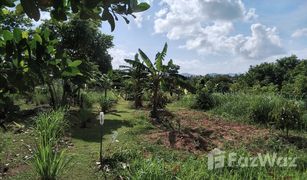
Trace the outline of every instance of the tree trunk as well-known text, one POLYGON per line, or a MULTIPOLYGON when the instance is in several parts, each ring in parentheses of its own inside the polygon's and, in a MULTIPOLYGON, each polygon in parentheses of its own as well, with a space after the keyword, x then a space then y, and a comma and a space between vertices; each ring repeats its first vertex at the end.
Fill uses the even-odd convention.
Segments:
POLYGON ((142 97, 140 95, 136 95, 134 104, 136 109, 137 109, 143 106, 142 103, 142 97))
POLYGON ((56 108, 56 104, 54 94, 52 87, 50 83, 47 83, 48 88, 50 95, 51 105, 53 108, 54 110, 56 108))
POLYGON ((158 118, 158 112, 157 105, 158 101, 157 103, 158 99, 156 98, 158 98, 158 94, 159 82, 157 81, 152 85, 154 85, 153 92, 153 102, 152 107, 153 105, 151 115, 152 118, 158 118))

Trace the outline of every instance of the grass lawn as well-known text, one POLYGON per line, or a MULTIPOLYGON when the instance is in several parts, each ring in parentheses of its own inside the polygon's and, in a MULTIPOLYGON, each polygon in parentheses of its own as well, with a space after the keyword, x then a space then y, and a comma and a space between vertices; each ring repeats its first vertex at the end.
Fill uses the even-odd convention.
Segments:
MULTIPOLYGON (((169 130, 152 125, 148 120, 148 110, 132 110, 127 101, 120 100, 115 108, 117 110, 116 115, 108 114, 103 127, 103 140, 104 160, 103 171, 99 171, 96 163, 99 159, 99 134, 100 128, 98 120, 94 118, 88 123, 86 128, 80 128, 78 117, 72 114, 69 119, 72 127, 66 138, 62 142, 67 145, 67 154, 72 158, 72 162, 60 179, 78 179, 82 180, 91 179, 187 179, 301 179, 307 179, 307 157, 306 134, 297 134, 295 142, 267 129, 238 123, 233 123, 210 117, 206 113, 178 107, 170 105, 168 109, 173 113, 175 121, 180 123, 183 133, 175 135, 177 139, 175 145, 171 146, 168 140, 169 130), (246 168, 230 167, 212 170, 208 170, 207 163, 207 153, 214 148, 219 148, 228 153, 235 152, 241 155, 255 156, 259 153, 276 152, 280 155, 298 157, 297 167, 250 167, 246 168), (115 130, 118 134, 116 142, 112 137, 115 130)), ((25 132, 15 134, 11 132, 6 133, 7 141, 7 147, 1 155, 2 164, 9 163, 9 170, 4 179, 38 179, 30 165, 31 161, 31 151, 33 151, 34 137, 30 126, 25 128, 25 132)), ((93 116, 98 115, 98 109, 93 108, 93 116)))

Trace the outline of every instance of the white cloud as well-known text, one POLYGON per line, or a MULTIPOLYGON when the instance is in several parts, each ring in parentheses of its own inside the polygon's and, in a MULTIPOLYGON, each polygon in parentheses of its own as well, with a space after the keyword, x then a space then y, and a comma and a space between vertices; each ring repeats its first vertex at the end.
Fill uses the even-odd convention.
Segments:
POLYGON ((112 65, 114 69, 118 69, 120 65, 125 65, 125 63, 124 59, 130 59, 134 57, 134 53, 128 51, 123 49, 117 48, 113 48, 109 50, 110 55, 113 57, 112 64, 112 65))
POLYGON ((304 36, 307 36, 307 28, 303 28, 301 29, 297 29, 292 35, 292 37, 296 38, 304 36))
POLYGON ((246 8, 241 0, 192 0, 188 1, 184 0, 163 0, 162 2, 163 8, 155 14, 155 26, 154 24, 155 33, 166 33, 167 38, 174 40, 185 40, 185 45, 179 46, 191 50, 196 50, 201 53, 217 54, 220 53, 228 53, 242 56, 247 58, 254 59, 264 58, 276 54, 283 53, 283 49, 276 28, 269 28, 260 24, 255 24, 251 25, 251 36, 245 36, 241 34, 234 34, 234 21, 240 21, 245 22, 255 20, 258 16, 253 8, 249 9, 246 8))
POLYGON ((282 47, 281 45, 281 41, 277 33, 276 28, 268 28, 265 26, 261 24, 253 24, 251 27, 252 35, 248 37, 246 37, 240 36, 236 49, 237 52, 248 58, 255 59, 260 59, 268 57, 274 55, 285 53, 285 51, 282 47))

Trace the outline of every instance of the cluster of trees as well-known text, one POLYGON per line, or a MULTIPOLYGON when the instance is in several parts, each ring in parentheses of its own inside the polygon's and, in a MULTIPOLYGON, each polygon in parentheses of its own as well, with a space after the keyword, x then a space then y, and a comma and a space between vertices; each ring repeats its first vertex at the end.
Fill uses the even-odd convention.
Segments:
POLYGON ((178 73, 180 67, 174 64, 173 60, 169 60, 165 65, 163 62, 167 52, 167 44, 165 44, 162 51, 157 53, 154 62, 154 64, 140 48, 138 53, 133 60, 129 59, 124 60, 130 65, 126 66, 121 66, 123 72, 125 75, 127 85, 125 89, 131 93, 134 100, 134 106, 137 108, 142 107, 142 96, 144 91, 148 90, 151 94, 151 107, 152 105, 151 117, 156 118, 159 122, 159 109, 164 108, 166 101, 163 96, 163 92, 169 92, 173 94, 174 90, 179 90, 187 87, 184 77, 178 73), (138 58, 140 54, 142 61, 138 58))
POLYGON ((267 92, 281 94, 288 98, 303 99, 307 98, 307 60, 299 59, 294 55, 291 56, 278 59, 274 62, 270 63, 265 62, 255 66, 251 66, 249 70, 246 73, 238 75, 211 75, 192 77, 190 79, 197 89, 204 89, 208 92, 218 92, 225 93, 229 92, 248 91, 259 92, 257 93, 267 92))
POLYGON ((0 18, 1 22, 0 39, 0 119, 4 119, 11 112, 16 110, 10 95, 18 93, 24 95, 31 93, 38 86, 42 86, 46 88, 50 97, 50 104, 55 108, 65 105, 69 105, 72 99, 80 99, 80 90, 88 83, 96 84, 101 84, 103 80, 102 75, 111 69, 111 57, 106 50, 113 46, 113 37, 101 33, 98 29, 102 21, 106 21, 110 24, 112 32, 115 27, 115 20, 121 17, 129 24, 128 15, 134 16, 133 13, 147 10, 150 6, 146 3, 140 3, 136 0, 120 0, 116 1, 90 0, 61 0, 57 1, 51 0, 2 0, 0 3, 0 18), (39 21, 41 10, 51 14, 51 20, 45 22, 34 30, 30 18, 39 21), (58 85, 62 86, 62 92, 58 94, 57 89, 58 85))
POLYGON ((143 107, 143 92, 148 92, 151 96, 151 117, 159 119, 159 112, 166 104, 165 92, 170 92, 170 95, 183 93, 184 88, 193 88, 185 82, 184 77, 178 74, 179 67, 170 60, 165 64, 163 62, 167 52, 167 43, 162 51, 157 54, 153 63, 141 49, 133 60, 125 59, 129 66, 122 66, 122 70, 112 71, 111 58, 107 50, 113 46, 113 37, 102 33, 98 30, 102 21, 108 21, 113 32, 115 25, 114 20, 118 20, 118 16, 122 17, 129 24, 127 16, 148 9, 149 5, 145 3, 139 3, 135 0, 103 1, 99 0, 95 1, 83 0, 79 1, 71 0, 60 1, 44 0, 23 0, 19 2, 11 0, 1 1, 0 18, 2 22, 0 36, 0 78, 1 84, 0 99, 1 106, 0 113, 3 119, 13 109, 8 107, 14 106, 10 95, 15 94, 31 96, 37 87, 44 88, 50 99, 50 105, 55 109, 61 106, 69 106, 73 103, 82 106, 82 97, 81 90, 87 87, 99 87, 105 91, 105 99, 108 90, 112 89, 130 92, 136 108, 143 107), (38 28, 34 29, 30 19, 39 20, 41 11, 48 11, 51 15, 51 20, 45 20, 38 28), (13 11, 6 7, 13 7, 13 11))

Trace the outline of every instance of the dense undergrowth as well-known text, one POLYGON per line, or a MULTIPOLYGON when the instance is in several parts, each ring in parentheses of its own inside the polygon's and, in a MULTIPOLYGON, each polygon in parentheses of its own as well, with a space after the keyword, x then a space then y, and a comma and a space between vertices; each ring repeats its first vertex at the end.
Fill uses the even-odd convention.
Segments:
MULTIPOLYGON (((72 126, 70 130, 73 146, 67 150, 67 156, 72 157, 70 164, 61 176, 61 178, 70 179, 115 179, 119 178, 128 179, 211 179, 278 179, 285 178, 302 179, 307 176, 305 171, 307 162, 306 152, 305 154, 306 147, 295 144, 278 135, 271 136, 269 139, 256 139, 247 146, 243 145, 238 148, 234 148, 231 144, 227 145, 227 141, 224 150, 227 153, 238 153, 238 156, 254 157, 256 152, 260 149, 262 153, 276 153, 280 156, 298 157, 297 167, 287 167, 267 166, 239 168, 240 167, 225 167, 220 169, 208 170, 208 160, 206 152, 199 154, 173 149, 163 146, 157 142, 153 142, 143 137, 150 132, 157 130, 157 127, 152 125, 147 117, 148 111, 144 110, 135 110, 131 109, 129 103, 120 99, 115 108, 118 112, 118 115, 108 114, 106 117, 105 127, 103 127, 104 137, 103 143, 104 157, 103 171, 98 171, 96 164, 98 158, 99 126, 97 121, 93 118, 88 124, 87 128, 79 128, 79 126, 72 126), (114 137, 114 130, 118 135, 114 137)), ((26 171, 20 170, 18 174, 10 177, 10 179, 25 179, 35 177, 34 169, 28 167, 26 171)), ((11 149, 11 153, 18 153, 20 142, 9 143, 6 149, 11 149)), ((173 104, 170 106, 174 115, 182 110, 173 104)), ((99 109, 99 104, 95 103, 90 110, 95 114, 99 109)), ((9 141, 18 136, 9 133, 9 141)), ((68 120, 74 123, 75 119, 67 116, 68 120)), ((25 134, 24 138, 32 138, 30 134, 25 134)), ((305 136, 299 135, 304 140, 305 136)), ((26 162, 31 162, 31 159, 26 162)))
POLYGON ((306 130, 307 126, 307 114, 305 102, 303 101, 287 99, 281 96, 269 94, 258 94, 236 93, 215 93, 211 94, 207 93, 207 95, 201 97, 198 95, 189 94, 185 96, 177 102, 175 104, 179 106, 198 109, 208 110, 208 112, 225 118, 234 120, 242 122, 252 123, 256 123, 268 126, 277 128, 284 129, 306 130))

